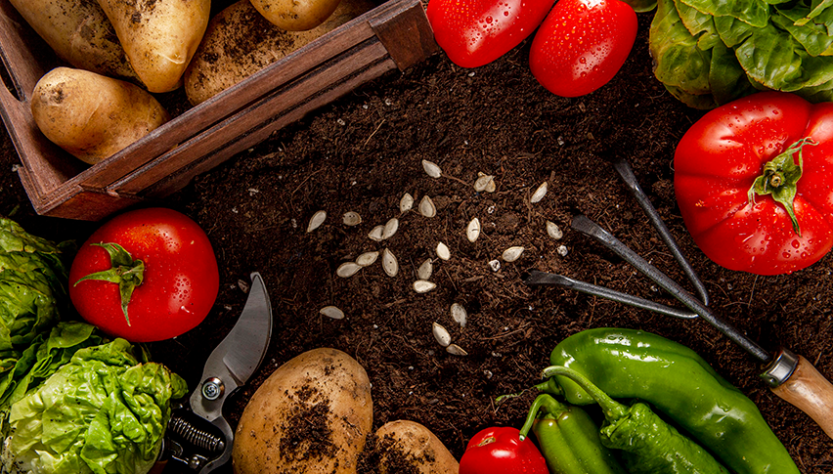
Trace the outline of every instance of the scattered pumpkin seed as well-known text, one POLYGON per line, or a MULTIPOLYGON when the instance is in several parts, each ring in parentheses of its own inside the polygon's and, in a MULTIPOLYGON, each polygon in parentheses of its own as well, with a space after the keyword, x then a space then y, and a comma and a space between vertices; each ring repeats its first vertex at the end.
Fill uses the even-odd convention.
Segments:
POLYGON ((451 343, 451 336, 448 330, 437 322, 433 322, 432 330, 434 337, 439 344, 444 347, 448 347, 451 343))
POLYGON ((478 179, 475 182, 473 186, 476 192, 484 192, 489 185, 489 183, 494 181, 494 176, 490 175, 486 175, 482 173, 478 173, 479 175, 478 179))
POLYGON ((383 240, 384 226, 382 225, 377 225, 372 229, 368 235, 369 238, 374 241, 379 242, 383 240))
POLYGON ((481 225, 479 219, 475 217, 475 218, 471 220, 467 227, 466 231, 467 239, 472 243, 476 241, 480 234, 481 229, 481 225))
POLYGON ((546 221, 546 229, 547 233, 551 238, 555 240, 559 240, 563 237, 563 233, 559 226, 551 221, 546 221))
POLYGON ((424 195, 419 204, 419 210, 420 214, 424 216, 429 218, 433 218, 436 214, 436 208, 431 198, 427 195, 424 195))
POLYGON ((406 192, 400 200, 400 212, 404 213, 411 210, 413 208, 414 200, 413 196, 409 193, 406 192))
POLYGON ((462 305, 458 303, 451 304, 450 313, 452 320, 459 324, 461 327, 465 327, 467 322, 467 311, 462 305))
POLYGON ((500 270, 501 266, 500 261, 496 259, 495 259, 487 263, 488 264, 494 273, 500 270))
POLYGON ((357 212, 349 211, 343 215, 343 223, 348 226, 356 226, 362 222, 362 218, 357 212))
POLYGON ((322 225, 325 220, 327 216, 326 211, 320 210, 315 213, 310 220, 307 229, 307 234, 313 231, 322 225))
POLYGON ((357 258, 355 262, 362 267, 366 267, 372 265, 378 258, 381 252, 376 251, 367 252, 362 254, 357 258))
POLYGON ((385 248, 382 254, 382 265, 383 269, 388 276, 393 277, 397 275, 399 269, 397 260, 393 253, 387 248, 385 248))
POLYGON ((520 246, 514 246, 505 250, 502 255, 503 260, 507 262, 514 262, 520 257, 524 250, 524 247, 520 246))
POLYGON ((446 244, 442 243, 444 242, 439 242, 436 248, 436 252, 439 258, 443 260, 449 260, 450 258, 450 251, 446 244))
POLYGON ((442 176, 442 172, 439 166, 432 162, 427 160, 422 160, 422 164, 423 168, 428 175, 433 178, 438 178, 442 176))
POLYGON ((546 194, 548 186, 545 180, 536 190, 531 197, 530 200, 531 203, 536 203, 542 200, 546 194))
POLYGON ((385 225, 383 229, 382 238, 384 241, 390 238, 397 232, 399 225, 399 220, 396 218, 391 218, 385 225))
POLYGON ((421 266, 417 269, 417 275, 420 280, 429 280, 432 274, 433 270, 433 264, 431 258, 425 260, 421 266))
POLYGON ((568 253, 568 248, 564 245, 560 245, 557 249, 557 253, 561 256, 563 257, 567 255, 568 253))
POLYGON ((494 193, 496 190, 496 183, 493 178, 492 180, 488 182, 486 188, 485 187, 485 192, 490 193, 494 193))
POLYGON ((338 267, 336 273, 339 277, 346 278, 351 277, 364 267, 354 262, 345 262, 338 267))
POLYGON ((418 293, 425 293, 433 290, 436 288, 436 284, 432 282, 424 280, 416 280, 413 285, 414 290, 418 293))
POLYGON ((462 356, 467 356, 468 354, 466 351, 459 346, 455 344, 451 344, 446 347, 446 351, 451 354, 453 355, 462 356))
POLYGON ((323 315, 333 319, 340 320, 345 317, 344 313, 338 308, 334 306, 326 306, 318 312, 323 315))

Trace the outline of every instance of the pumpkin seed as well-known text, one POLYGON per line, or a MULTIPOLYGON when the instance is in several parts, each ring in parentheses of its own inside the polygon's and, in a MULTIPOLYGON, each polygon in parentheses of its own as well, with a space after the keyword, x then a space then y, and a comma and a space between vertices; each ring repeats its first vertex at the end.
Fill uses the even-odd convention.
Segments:
POLYGON ((425 293, 433 290, 436 288, 436 284, 432 282, 424 280, 416 280, 413 285, 414 290, 418 293, 425 293))
POLYGON ((404 213, 411 210, 413 208, 414 200, 413 196, 409 193, 405 193, 400 200, 400 212, 404 213))
POLYGON ((357 258, 355 262, 362 267, 366 267, 372 265, 378 258, 381 252, 376 251, 367 252, 362 254, 357 258))
POLYGON ((368 235, 369 238, 374 241, 379 242, 383 240, 384 226, 382 225, 376 225, 371 231, 368 235))
POLYGON ((325 220, 327 216, 326 211, 320 210, 315 213, 310 220, 306 232, 309 233, 313 231, 322 225, 325 220))
POLYGON ((436 252, 439 258, 443 260, 449 260, 450 258, 450 251, 448 247, 443 242, 439 242, 436 248, 436 252))
POLYGON ((429 196, 425 195, 421 200, 419 204, 419 210, 420 214, 424 216, 429 218, 433 218, 436 214, 436 208, 433 202, 429 196))
POLYGON ((564 245, 560 245, 557 249, 557 253, 561 256, 563 257, 567 255, 568 253, 568 248, 564 245))
POLYGON ((487 183, 486 189, 485 187, 485 192, 490 193, 494 193, 496 190, 496 183, 493 179, 487 183))
POLYGON ((451 343, 451 336, 447 329, 438 323, 434 321, 432 328, 432 330, 434 337, 439 344, 444 347, 448 347, 451 343))
POLYGON ((345 262, 338 267, 336 273, 339 277, 346 278, 351 277, 364 267, 354 262, 345 262))
POLYGON ((556 240, 560 240, 563 236, 563 232, 558 225, 550 221, 546 221, 546 229, 547 233, 552 239, 556 240))
POLYGON ((520 246, 514 246, 505 250, 502 255, 503 260, 507 262, 514 262, 520 257, 524 250, 524 247, 520 246))
POLYGON ((399 220, 396 218, 391 218, 385 225, 383 229, 382 236, 382 240, 386 240, 390 238, 397 232, 399 225, 399 220))
POLYGON ((542 200, 546 194, 548 186, 545 180, 536 190, 531 197, 530 200, 531 203, 536 203, 542 200))
POLYGON ((500 270, 501 266, 500 261, 496 259, 489 261, 488 264, 494 273, 500 270))
POLYGON ((476 241, 480 234, 481 226, 480 222, 478 218, 473 218, 470 222, 467 227, 466 232, 467 239, 472 243, 476 241))
POLYGON ((458 303, 451 304, 450 313, 452 320, 459 324, 461 327, 465 327, 467 322, 467 311, 462 305, 458 303))
POLYGON ((382 265, 383 269, 388 276, 393 277, 397 275, 399 269, 397 260, 393 253, 387 248, 385 248, 382 254, 382 265))
POLYGON ((433 271, 433 266, 431 258, 425 260, 421 266, 417 269, 417 275, 420 280, 429 280, 431 276, 433 271))
POLYGON ((340 320, 345 317, 344 313, 338 308, 334 306, 326 306, 318 312, 323 315, 333 319, 340 320))
POLYGON ((362 222, 362 218, 357 212, 349 211, 343 215, 343 223, 348 226, 356 226, 362 222))
POLYGON ((486 175, 482 173, 478 173, 479 175, 478 179, 475 182, 473 186, 476 192, 484 192, 489 185, 489 183, 494 181, 494 176, 490 175, 486 175))
POLYGON ((450 344, 450 345, 446 347, 446 351, 451 354, 453 355, 462 356, 467 356, 468 354, 466 351, 459 346, 455 344, 450 344))
POLYGON ((427 160, 422 160, 422 164, 423 168, 428 175, 433 178, 438 178, 442 176, 442 172, 439 166, 432 162, 427 160))

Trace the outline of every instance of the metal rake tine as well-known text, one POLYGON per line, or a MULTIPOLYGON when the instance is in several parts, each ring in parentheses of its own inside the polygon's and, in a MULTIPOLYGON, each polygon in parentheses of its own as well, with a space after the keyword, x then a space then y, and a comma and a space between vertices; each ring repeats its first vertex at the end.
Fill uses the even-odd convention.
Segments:
POLYGON ((625 260, 658 285, 670 293, 680 302, 763 363, 769 363, 773 357, 756 343, 745 336, 736 328, 712 313, 702 302, 682 288, 679 284, 652 265, 612 235, 586 216, 580 215, 573 219, 571 227, 575 230, 592 237, 625 260))
POLYGON ((709 297, 706 288, 682 252, 675 239, 639 184, 628 161, 623 158, 616 158, 612 162, 615 169, 647 215, 663 241, 669 249, 705 305, 709 305, 709 297))
POLYGON ((696 319, 698 315, 684 310, 668 306, 649 300, 601 286, 577 280, 561 275, 534 270, 523 280, 528 286, 558 286, 611 300, 623 304, 682 319, 696 319))

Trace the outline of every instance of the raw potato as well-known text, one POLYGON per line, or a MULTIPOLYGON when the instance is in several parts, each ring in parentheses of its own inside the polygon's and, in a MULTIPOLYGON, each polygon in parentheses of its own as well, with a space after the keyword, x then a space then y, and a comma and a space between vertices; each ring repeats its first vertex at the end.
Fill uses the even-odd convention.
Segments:
POLYGON ((309 31, 299 32, 285 31, 273 25, 257 12, 248 0, 241 0, 220 12, 211 20, 202 42, 185 74, 184 85, 187 97, 192 105, 196 105, 234 85, 328 32, 373 8, 369 0, 343 0, 331 17, 321 25, 309 31))
POLYGON ((373 412, 370 381, 364 368, 350 356, 336 349, 318 348, 301 354, 276 369, 254 394, 243 411, 236 430, 232 452, 233 469, 236 474, 354 474, 357 469, 357 461, 364 448, 367 436, 372 428, 373 412))
POLYGON ((302 31, 311 29, 323 23, 336 9, 339 4, 340 0, 250 0, 252 4, 263 17, 276 26, 286 31, 302 31))
POLYGON ((126 78, 138 82, 138 78, 129 63, 126 55, 115 33, 113 26, 96 0, 10 0, 10 2, 37 34, 42 37, 60 58, 74 67, 89 70, 103 75, 126 78))
POLYGON ((457 474, 459 470, 459 463, 441 441, 425 426, 412 421, 400 420, 386 423, 376 433, 377 450, 379 450, 379 474, 395 474, 403 471, 403 463, 407 463, 412 469, 404 469, 405 472, 424 474, 457 474))
POLYGON ((60 67, 49 72, 38 81, 33 92, 31 108, 36 124, 47 138, 86 163, 94 164, 110 156, 146 135, 169 120, 169 115, 153 96, 134 84, 79 69, 60 67))
POLYGON ((134 70, 150 92, 160 93, 173 90, 181 85, 181 79, 206 30, 210 14, 210 0, 97 0, 112 23, 120 41, 134 70))

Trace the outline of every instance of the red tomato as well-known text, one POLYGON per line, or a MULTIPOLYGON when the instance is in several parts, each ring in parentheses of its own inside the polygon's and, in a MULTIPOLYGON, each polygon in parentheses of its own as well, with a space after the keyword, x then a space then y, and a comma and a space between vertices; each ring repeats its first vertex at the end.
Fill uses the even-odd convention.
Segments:
POLYGON ((199 226, 185 215, 169 209, 153 208, 128 212, 114 218, 99 228, 79 250, 71 266, 69 278, 71 300, 82 317, 108 334, 135 342, 146 342, 162 340, 177 336, 197 326, 211 310, 219 290, 219 277, 216 259, 208 238, 199 226), (132 290, 126 297, 124 309, 120 289, 132 290), (117 246, 123 248, 129 255, 119 253, 117 246))
POLYGON ((833 247, 833 103, 814 105, 795 95, 779 92, 761 92, 727 104, 707 113, 688 130, 677 147, 675 155, 675 192, 684 221, 695 242, 710 259, 726 268, 764 275, 790 273, 815 263, 833 247), (806 138, 813 140, 802 145, 801 140, 806 138), (794 220, 790 214, 790 208, 794 208, 794 220))
POLYGON ((476 434, 469 442, 459 464, 459 474, 550 474, 545 459, 533 442, 528 438, 523 441, 520 440, 520 433, 518 429, 510 427, 491 427, 483 430, 476 434))
POLYGON ((589 94, 610 81, 624 64, 635 41, 637 30, 637 17, 631 6, 619 0, 560 0, 543 22, 532 43, 530 54, 530 67, 534 77, 549 91, 562 97, 575 97, 589 94))
POLYGON ((555 0, 430 0, 426 12, 437 42, 452 62, 462 67, 471 68, 482 66, 495 60, 514 48, 532 33, 544 19, 552 7, 555 0))

